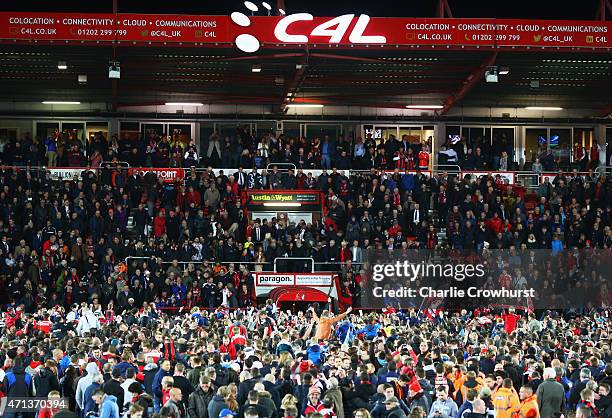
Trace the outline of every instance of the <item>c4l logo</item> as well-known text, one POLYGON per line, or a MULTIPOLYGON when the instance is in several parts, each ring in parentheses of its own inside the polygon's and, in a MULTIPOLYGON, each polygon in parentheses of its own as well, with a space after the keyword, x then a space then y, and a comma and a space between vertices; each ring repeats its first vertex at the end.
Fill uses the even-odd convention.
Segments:
MULTIPOLYGON (((274 28, 274 36, 279 43, 310 43, 310 37, 322 37, 327 38, 326 43, 337 44, 341 42, 355 18, 356 14, 347 14, 326 20, 304 34, 295 33, 295 27, 292 34, 288 33, 291 25, 297 22, 314 21, 314 16, 308 13, 297 13, 285 16, 277 22, 274 28)), ((348 36, 348 42, 354 44, 383 44, 387 42, 386 37, 381 35, 364 35, 370 21, 370 16, 362 14, 357 17, 354 25, 348 36)), ((241 33, 235 39, 236 47, 244 52, 252 53, 260 49, 260 40, 251 34, 241 33)), ((234 23, 242 27, 251 27, 251 19, 242 12, 233 12, 230 17, 234 23)))

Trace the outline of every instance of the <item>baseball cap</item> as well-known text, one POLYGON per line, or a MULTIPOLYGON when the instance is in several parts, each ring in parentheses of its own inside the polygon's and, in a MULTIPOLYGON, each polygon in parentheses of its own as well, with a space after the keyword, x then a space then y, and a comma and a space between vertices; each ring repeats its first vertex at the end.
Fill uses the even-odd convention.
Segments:
POLYGON ((227 409, 222 409, 219 414, 219 418, 223 418, 227 416, 236 416, 237 414, 226 408, 227 409))

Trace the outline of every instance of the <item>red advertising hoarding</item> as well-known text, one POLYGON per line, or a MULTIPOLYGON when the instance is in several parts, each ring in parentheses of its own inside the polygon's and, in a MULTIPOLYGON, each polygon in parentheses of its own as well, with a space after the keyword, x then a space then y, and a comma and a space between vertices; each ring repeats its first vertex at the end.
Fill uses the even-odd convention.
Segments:
POLYGON ((127 45, 152 43, 174 45, 178 43, 191 45, 198 44, 230 46, 240 34, 253 35, 265 49, 305 44, 344 47, 358 46, 379 47, 413 47, 417 46, 462 47, 491 47, 570 48, 607 49, 612 48, 612 21, 560 21, 493 19, 488 18, 474 19, 404 18, 369 17, 357 14, 334 17, 315 17, 303 13, 285 16, 259 16, 247 17, 246 26, 239 26, 228 16, 183 15, 100 14, 48 13, 20 13, 2 12, 0 16, 0 39, 25 42, 38 41, 107 42, 117 41, 127 45))
POLYGON ((156 174, 157 177, 162 179, 166 183, 183 182, 185 175, 185 171, 181 168, 130 168, 128 171, 129 175, 137 174, 143 176, 150 172, 156 174))

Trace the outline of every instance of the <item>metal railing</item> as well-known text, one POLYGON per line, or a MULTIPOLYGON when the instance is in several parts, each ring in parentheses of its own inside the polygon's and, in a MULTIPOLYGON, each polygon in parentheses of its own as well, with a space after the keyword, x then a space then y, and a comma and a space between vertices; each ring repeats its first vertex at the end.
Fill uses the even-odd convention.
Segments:
POLYGON ((115 166, 119 166, 123 168, 130 168, 130 164, 128 162, 122 161, 102 161, 100 164, 100 168, 107 168, 105 169, 112 168, 118 168, 115 166))
POLYGON ((266 169, 269 173, 274 167, 277 167, 279 171, 296 171, 297 167, 295 164, 286 162, 282 162, 278 163, 271 163, 266 166, 266 169), (289 168, 281 168, 283 167, 291 167, 289 168))
MULTIPOLYGON (((0 166, 0 170, 23 170, 35 173, 57 170, 92 171, 97 172, 105 170, 116 170, 118 165, 125 169, 128 168, 148 170, 152 168, 162 170, 166 169, 171 170, 183 170, 184 174, 184 179, 187 179, 192 171, 200 173, 209 171, 209 168, 197 167, 186 168, 142 167, 132 167, 126 162, 119 162, 103 161, 100 167, 96 168, 90 167, 63 167, 29 166, 25 165, 15 166, 0 166), (110 166, 104 166, 104 164, 110 164, 110 166)), ((530 171, 520 171, 512 170, 506 172, 513 174, 516 179, 523 179, 523 185, 528 188, 536 188, 542 181, 543 176, 553 176, 558 174, 558 171, 548 171, 537 173, 530 171)), ((444 165, 434 165, 431 170, 421 170, 425 173, 438 174, 438 173, 455 174, 461 177, 466 174, 487 172, 493 175, 497 170, 462 170, 459 165, 449 164, 444 165)), ((382 169, 366 170, 354 169, 356 170, 339 170, 347 176, 359 174, 370 174, 374 172, 377 176, 383 173, 392 173, 396 171, 392 169, 386 170, 382 169)), ((612 166, 599 166, 594 171, 595 176, 608 175, 612 175, 612 166)), ((226 175, 232 175, 238 171, 238 168, 213 168, 211 169, 215 175, 222 171, 226 175)), ((303 169, 303 173, 311 173, 315 176, 319 175, 323 169, 303 169)), ((275 163, 267 165, 267 169, 274 166, 287 165, 297 169, 294 163, 275 163)), ((414 173, 420 170, 398 170, 399 174, 410 173, 414 173)), ((579 172, 581 176, 589 173, 579 172)), ((245 175, 249 175, 249 171, 244 171, 245 175)), ((564 171, 565 175, 571 172, 564 171)))
POLYGON ((273 260, 273 264, 274 272, 276 273, 278 272, 277 265, 278 260, 288 261, 293 260, 297 260, 295 261, 302 260, 310 260, 311 262, 311 273, 315 273, 315 263, 314 258, 310 257, 277 257, 273 260))
POLYGON ((461 167, 459 165, 455 164, 437 164, 432 166, 432 173, 437 174, 447 172, 445 173, 456 174, 461 175, 462 171, 461 167))
MULTIPOLYGON (((276 257, 272 263, 273 265, 273 270, 262 272, 273 273, 278 273, 277 260, 311 260, 312 267, 311 269, 311 273, 315 273, 315 266, 322 265, 333 265, 342 267, 347 266, 358 267, 364 264, 363 262, 354 262, 350 261, 346 262, 337 261, 321 262, 317 262, 311 257, 276 257)), ((241 265, 270 265, 269 261, 262 262, 260 261, 213 261, 207 260, 195 261, 176 261, 177 264, 182 265, 201 265, 205 263, 213 264, 232 265, 240 266, 241 265)), ((158 257, 134 256, 128 256, 124 258, 125 265, 129 267, 130 260, 152 261, 158 257)), ((164 265, 173 264, 176 260, 166 261, 159 262, 164 265)), ((340 270, 325 270, 332 272, 337 272, 340 270)))
POLYGON ((604 174, 607 176, 612 174, 612 166, 608 166, 600 165, 594 171, 595 174, 600 176, 604 174))

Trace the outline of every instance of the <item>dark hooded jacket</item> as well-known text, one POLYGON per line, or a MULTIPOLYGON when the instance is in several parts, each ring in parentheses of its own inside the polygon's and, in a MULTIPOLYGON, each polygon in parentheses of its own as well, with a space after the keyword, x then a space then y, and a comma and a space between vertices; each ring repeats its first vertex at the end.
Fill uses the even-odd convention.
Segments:
POLYGON ((40 369, 39 373, 34 378, 34 386, 36 393, 36 397, 42 397, 46 398, 49 393, 54 390, 60 391, 60 387, 58 379, 54 372, 50 369, 45 367, 45 368, 40 369))

